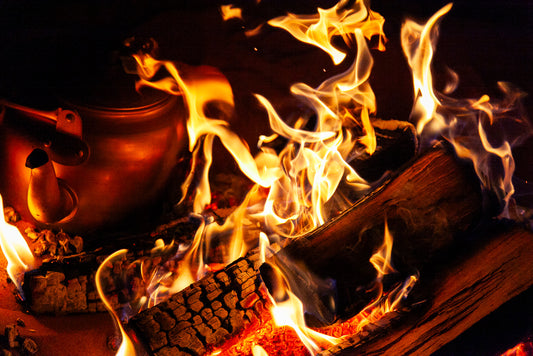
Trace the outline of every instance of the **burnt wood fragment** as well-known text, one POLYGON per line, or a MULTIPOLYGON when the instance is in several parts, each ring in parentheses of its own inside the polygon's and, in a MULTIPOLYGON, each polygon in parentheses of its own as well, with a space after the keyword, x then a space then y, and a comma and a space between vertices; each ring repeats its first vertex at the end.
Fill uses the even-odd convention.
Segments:
POLYGON ((105 311, 105 307, 99 298, 94 283, 94 275, 98 265, 95 257, 93 261, 66 263, 46 263, 36 269, 26 273, 24 279, 23 287, 26 298, 25 303, 32 312, 39 314, 62 314, 96 312, 101 312, 105 311))

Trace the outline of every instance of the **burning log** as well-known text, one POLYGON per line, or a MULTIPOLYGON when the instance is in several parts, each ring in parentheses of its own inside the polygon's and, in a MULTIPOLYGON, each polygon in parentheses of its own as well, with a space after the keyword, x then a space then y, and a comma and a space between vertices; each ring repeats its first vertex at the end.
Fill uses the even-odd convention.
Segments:
MULTIPOLYGON (((385 219, 394 238, 392 260, 397 270, 411 274, 422 268, 426 263, 435 259, 453 244, 454 240, 474 226, 479 221, 483 207, 478 179, 474 176, 470 167, 466 167, 450 153, 441 147, 432 150, 417 159, 400 174, 355 204, 341 215, 308 235, 291 242, 274 258, 305 265, 313 273, 320 277, 335 279, 337 290, 336 314, 342 319, 355 315, 375 297, 371 291, 377 273, 369 259, 382 243, 385 219)), ((307 301, 299 296, 304 302, 316 303, 316 300, 307 301)))
MULTIPOLYGON (((35 256, 43 262, 39 267, 24 273, 24 279, 21 287, 24 306, 36 314, 70 314, 104 312, 106 309, 98 294, 95 284, 95 274, 104 259, 120 246, 135 246, 127 256, 129 262, 142 259, 149 260, 150 268, 157 269, 176 253, 172 247, 162 253, 153 253, 154 241, 190 241, 197 226, 193 219, 183 218, 172 222, 172 228, 157 230, 152 234, 145 233, 134 235, 113 236, 113 238, 94 240, 84 243, 84 239, 79 236, 72 237, 62 231, 55 233, 49 229, 41 230, 22 220, 16 220, 16 211, 8 209, 7 213, 11 216, 19 230, 23 231, 35 256)), ((116 265, 108 279, 108 297, 114 309, 118 309, 133 293, 123 280, 128 272, 126 266, 116 265)), ((142 284, 137 279, 132 284, 142 284)))
POLYGON ((237 333, 247 324, 255 322, 259 317, 265 302, 258 290, 261 280, 258 274, 258 258, 254 257, 242 258, 235 261, 221 270, 208 276, 173 295, 170 299, 155 306, 137 315, 129 321, 129 325, 144 342, 152 354, 161 356, 166 355, 202 355, 211 348, 221 343, 231 335, 237 333))
POLYGON ((400 323, 372 334, 361 342, 356 338, 338 345, 322 353, 323 356, 338 355, 412 355, 430 355, 441 347, 455 338, 485 316, 497 309, 504 303, 533 286, 533 262, 530 251, 533 251, 533 232, 519 228, 515 228, 508 231, 500 232, 491 238, 480 241, 469 249, 469 253, 463 253, 439 273, 431 277, 429 282, 422 286, 425 291, 429 291, 425 308, 419 312, 404 316, 400 323))
MULTIPOLYGON (((375 280, 375 271, 368 261, 375 248, 383 239, 383 224, 386 216, 393 232, 397 232, 395 243, 399 252, 405 255, 403 260, 393 257, 401 266, 420 267, 453 243, 453 239, 476 224, 482 213, 482 199, 477 178, 451 154, 441 147, 434 149, 416 160, 400 174, 357 203, 339 217, 307 236, 290 242, 275 258, 289 257, 305 263, 316 274, 336 278, 342 308, 340 316, 352 316, 373 297, 359 292, 375 280)), ((261 281, 258 274, 258 266, 242 258, 222 270, 199 281, 162 303, 133 318, 129 325, 145 343, 152 354, 163 355, 184 351, 197 355, 206 352, 240 330, 245 322, 258 317, 258 311, 264 304, 258 291, 261 281), (211 324, 214 311, 223 309, 225 318, 218 317, 217 327, 211 324), (237 322, 231 320, 231 314, 237 315, 237 322), (216 291, 216 296, 209 297, 210 291, 216 291)))

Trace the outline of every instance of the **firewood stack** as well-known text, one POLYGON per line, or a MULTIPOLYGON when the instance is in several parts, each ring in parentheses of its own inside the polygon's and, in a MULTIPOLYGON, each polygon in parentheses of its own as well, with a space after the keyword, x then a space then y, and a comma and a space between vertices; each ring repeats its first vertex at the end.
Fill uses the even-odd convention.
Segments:
POLYGON ((258 254, 252 254, 246 257, 238 259, 223 269, 207 276, 174 295, 167 300, 137 315, 129 321, 129 325, 145 343, 151 353, 158 356, 171 355, 202 355, 228 338, 259 318, 263 309, 265 301, 259 290, 261 280, 258 274, 258 254))

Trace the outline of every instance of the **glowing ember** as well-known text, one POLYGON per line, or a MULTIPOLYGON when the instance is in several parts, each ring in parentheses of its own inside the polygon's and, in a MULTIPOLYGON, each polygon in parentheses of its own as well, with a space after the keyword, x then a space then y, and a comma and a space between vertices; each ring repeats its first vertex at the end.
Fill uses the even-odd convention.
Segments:
POLYGON ((508 350, 500 356, 529 356, 533 355, 533 342, 523 342, 508 350))
POLYGON ((24 297, 22 289, 22 284, 24 277, 24 273, 33 269, 36 267, 36 261, 26 241, 16 226, 11 225, 6 222, 3 213, 4 209, 2 196, 0 194, 0 212, 2 212, 2 217, 0 220, 0 246, 4 255, 8 262, 7 271, 11 279, 15 284, 22 297, 24 297))

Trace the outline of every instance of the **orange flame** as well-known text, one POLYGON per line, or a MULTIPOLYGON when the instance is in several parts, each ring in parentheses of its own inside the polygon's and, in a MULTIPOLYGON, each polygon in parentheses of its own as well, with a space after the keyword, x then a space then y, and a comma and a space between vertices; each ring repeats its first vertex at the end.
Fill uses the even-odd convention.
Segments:
MULTIPOLYGON (((271 304, 270 311, 275 326, 280 327, 288 327, 294 330, 297 336, 311 355, 315 355, 326 345, 331 346, 340 342, 340 339, 332 337, 307 327, 304 318, 304 307, 301 301, 291 290, 287 278, 279 267, 273 261, 270 265, 273 269, 275 284, 272 291, 266 293, 271 304)), ((268 248, 261 248, 262 255, 260 259, 265 260, 265 254, 268 248)))
POLYGON ((346 53, 333 46, 332 39, 335 36, 342 36, 346 41, 349 34, 354 33, 356 29, 361 30, 369 40, 373 35, 379 35, 380 37, 378 49, 384 50, 384 45, 383 26, 384 20, 381 15, 368 9, 364 1, 358 0, 351 7, 348 1, 341 1, 333 7, 328 9, 317 8, 318 14, 314 15, 301 15, 289 14, 286 16, 273 19, 268 22, 271 26, 283 28, 300 41, 316 46, 320 48, 330 55, 334 63, 338 64, 342 62, 346 56, 346 53))
POLYGON ((533 342, 523 342, 521 343, 520 343, 514 347, 508 350, 500 356, 531 356, 533 353, 533 342))
POLYGON ((242 10, 234 5, 233 4, 229 4, 227 5, 222 5, 220 6, 220 10, 222 17, 223 20, 226 21, 233 18, 243 19, 242 14, 242 10))
POLYGON ((268 354, 264 349, 264 348, 259 345, 255 344, 254 346, 253 344, 252 350, 253 356, 268 356, 268 354))
POLYGON ((7 260, 7 271, 10 278, 15 284, 21 296, 24 297, 22 288, 22 284, 24 277, 24 273, 35 268, 36 261, 26 241, 18 229, 18 228, 7 223, 3 214, 4 209, 2 196, 0 194, 0 212, 2 212, 2 217, 0 220, 0 246, 3 253, 7 260))
POLYGON ((387 221, 385 221, 384 230, 384 240, 382 245, 374 255, 370 259, 370 261, 374 267, 378 272, 377 279, 381 279, 384 275, 395 272, 395 270, 391 264, 391 255, 392 251, 393 239, 388 227, 387 221))
POLYGON ((332 337, 309 328, 305 325, 303 305, 301 301, 291 292, 287 291, 288 298, 284 301, 276 303, 272 298, 273 306, 270 312, 271 312, 276 326, 280 327, 287 326, 293 329, 296 333, 311 355, 316 355, 321 349, 316 342, 327 343, 331 346, 341 341, 338 338, 332 337))
POLYGON ((121 344, 116 354, 118 356, 132 356, 136 355, 135 346, 124 329, 120 320, 112 306, 110 301, 107 298, 105 292, 105 277, 113 267, 113 262, 124 259, 127 252, 128 251, 124 249, 115 252, 106 258, 99 267, 95 275, 95 282, 98 294, 104 305, 110 314, 114 322, 115 326, 120 332, 122 339, 121 344))
POLYGON ((437 113, 437 109, 441 104, 433 89, 433 82, 431 70, 431 64, 434 52, 434 48, 438 34, 438 23, 445 14, 449 12, 452 7, 452 2, 442 8, 430 18, 426 24, 422 25, 412 21, 405 21, 402 27, 401 36, 402 45, 413 75, 413 80, 415 96, 415 102, 413 109, 412 117, 417 121, 417 130, 420 135, 427 124, 433 121, 437 127, 436 129, 442 129, 438 124, 443 125, 444 118, 437 113))
MULTIPOLYGON (((367 148, 368 153, 375 151, 375 136, 367 112, 376 112, 375 97, 368 81, 373 62, 365 40, 364 34, 360 28, 354 28, 354 34, 358 49, 356 58, 348 70, 325 81, 316 90, 303 83, 294 84, 290 89, 293 94, 309 104, 317 114, 316 131, 306 131, 287 126, 278 115, 272 105, 263 96, 255 95, 268 112, 270 125, 276 135, 292 140, 279 155, 283 175, 271 186, 264 213, 266 226, 282 236, 292 237, 304 234, 323 224, 329 217, 324 208, 342 182, 349 184, 355 190, 364 190, 369 186, 344 159, 353 150, 356 142, 349 131, 343 130, 343 120, 346 109, 352 107, 361 112, 361 121, 367 136, 361 140, 367 148)), ((267 142, 273 139, 263 137, 260 142, 267 142)))

